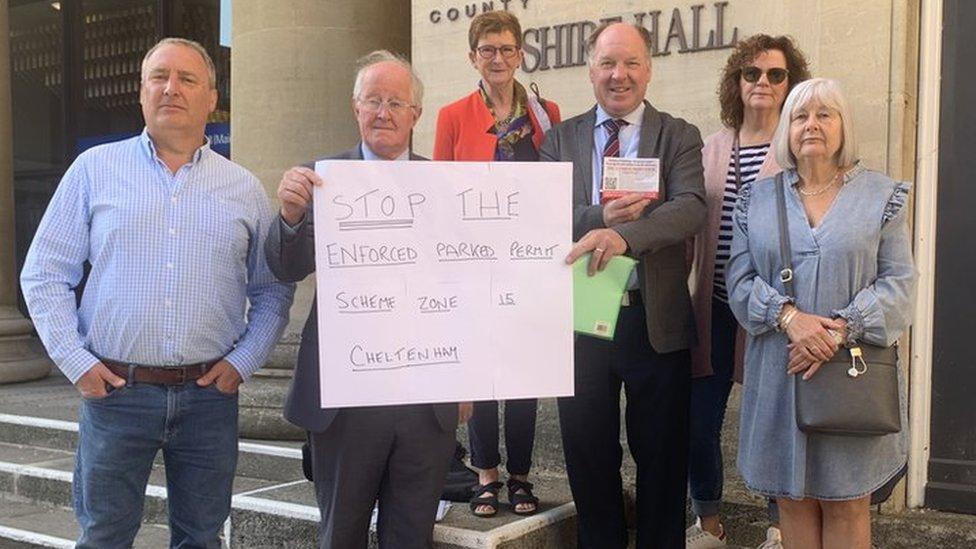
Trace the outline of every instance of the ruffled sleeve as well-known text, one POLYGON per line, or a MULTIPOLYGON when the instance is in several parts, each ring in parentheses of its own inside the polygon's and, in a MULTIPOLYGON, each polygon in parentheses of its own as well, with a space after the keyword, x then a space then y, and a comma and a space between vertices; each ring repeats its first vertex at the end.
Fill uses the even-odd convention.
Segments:
POLYGON ((908 210, 905 206, 910 188, 910 183, 897 182, 885 205, 883 212, 880 242, 877 256, 878 268, 877 277, 872 284, 858 292, 848 306, 833 312, 833 316, 843 318, 847 321, 848 345, 852 345, 861 340, 881 346, 891 345, 901 336, 910 324, 915 302, 916 273, 911 252, 911 241, 908 228, 908 210))
POLYGON ((886 224, 893 218, 902 211, 907 201, 908 193, 910 189, 909 183, 905 182, 898 182, 894 190, 886 203, 882 219, 882 225, 886 224))
POLYGON ((751 196, 753 183, 749 182, 744 184, 740 187, 735 205, 735 209, 733 215, 733 221, 742 228, 742 232, 748 234, 748 212, 751 196))
POLYGON ((733 215, 733 239, 729 260, 726 266, 726 285, 729 298, 729 305, 738 321, 748 333, 754 336, 777 329, 778 319, 784 306, 793 300, 780 293, 757 273, 749 246, 749 214, 750 204, 753 197, 753 186, 750 182, 741 187, 733 215))

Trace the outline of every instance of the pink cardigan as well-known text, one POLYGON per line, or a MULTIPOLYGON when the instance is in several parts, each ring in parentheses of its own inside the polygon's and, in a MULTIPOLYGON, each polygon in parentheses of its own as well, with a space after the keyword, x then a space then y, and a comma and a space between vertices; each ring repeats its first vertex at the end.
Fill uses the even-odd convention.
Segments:
MULTIPOLYGON (((698 345, 692 349, 692 377, 701 377, 712 375, 711 356, 711 306, 713 287, 714 265, 721 215, 722 200, 735 134, 734 130, 725 128, 707 137, 702 150, 707 209, 707 225, 692 241, 693 261, 689 284, 695 314, 698 337, 698 345)), ((745 335, 740 327, 736 337, 735 362, 735 380, 741 382, 745 335)), ((756 181, 773 175, 781 170, 771 149, 758 172, 756 181)))

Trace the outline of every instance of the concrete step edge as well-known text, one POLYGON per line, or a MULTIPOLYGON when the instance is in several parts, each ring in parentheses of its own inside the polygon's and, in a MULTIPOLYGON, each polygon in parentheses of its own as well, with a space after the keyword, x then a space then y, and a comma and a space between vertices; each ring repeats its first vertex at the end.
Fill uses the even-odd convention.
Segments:
MULTIPOLYGON (((52 505, 0 493, 0 547, 7 549, 24 549, 74 547, 79 531, 73 510, 64 506, 52 505)), ((135 537, 133 544, 133 549, 155 549, 169 545, 169 528, 164 525, 144 523, 135 537)))
POLYGON ((74 541, 33 531, 10 527, 0 524, 0 539, 6 540, 19 543, 29 547, 60 549, 72 549, 76 546, 74 541))
MULTIPOLYGON (((33 448, 73 452, 77 449, 78 426, 76 422, 20 415, 0 414, 0 443, 12 444, 33 448)), ((301 448, 244 440, 239 440, 238 445, 238 474, 243 477, 265 479, 275 481, 285 481, 301 476, 301 448)), ((161 456, 157 456, 157 463, 161 463, 161 456)))
MULTIPOLYGON (((434 527, 434 539, 436 543, 468 548, 482 548, 489 549, 555 525, 575 517, 575 504, 570 502, 486 531, 475 531, 439 523, 434 527)), ((30 465, 5 462, 0 461, 0 486, 4 485, 4 475, 10 480, 8 484, 13 494, 49 504, 60 505, 70 504, 72 472, 30 465), (30 494, 39 492, 22 484, 26 480, 54 481, 57 485, 60 497, 34 498, 30 494)), ((298 522, 307 527, 318 523, 320 516, 318 507, 260 497, 258 493, 292 483, 278 485, 232 495, 232 514, 248 513, 287 523, 298 522)), ((168 491, 164 486, 146 485, 147 504, 146 523, 160 523, 160 513, 150 513, 149 500, 155 500, 156 506, 164 509, 168 491)), ((232 521, 231 530, 235 528, 232 521)))
POLYGON ((484 532, 470 530, 453 527, 443 524, 436 524, 434 530, 434 538, 435 542, 455 545, 460 547, 473 548, 494 548, 506 543, 522 538, 530 534, 567 520, 572 520, 576 517, 575 503, 570 502, 520 519, 484 532))
MULTIPOLYGON (((238 504, 245 510, 249 510, 271 514, 275 514, 288 518, 305 518, 311 516, 314 510, 314 520, 318 521, 318 509, 314 507, 256 497, 252 494, 283 486, 292 483, 281 483, 281 484, 235 495, 232 498, 232 506, 238 504)), ((35 465, 13 463, 0 461, 0 475, 8 475, 12 482, 13 494, 20 497, 27 496, 19 490, 19 482, 24 479, 37 479, 57 482, 70 492, 73 474, 71 471, 67 471, 42 467, 35 465)), ((152 499, 161 500, 167 500, 167 489, 163 486, 148 484, 145 491, 145 496, 152 499)), ((57 505, 63 504, 63 500, 40 500, 45 503, 57 505)))
MULTIPOLYGON (((77 422, 29 416, 0 413, 0 425, 11 425, 28 428, 35 432, 39 430, 66 435, 73 442, 69 447, 59 446, 52 449, 73 450, 79 429, 77 422)), ((300 460, 302 456, 299 448, 245 441, 241 441, 238 448, 241 452, 281 458, 300 460)), ((23 444, 24 442, 16 440, 10 442, 23 444)))
POLYGON ((60 420, 38 417, 0 413, 0 423, 29 426, 55 430, 59 431, 78 432, 78 423, 70 421, 60 420))

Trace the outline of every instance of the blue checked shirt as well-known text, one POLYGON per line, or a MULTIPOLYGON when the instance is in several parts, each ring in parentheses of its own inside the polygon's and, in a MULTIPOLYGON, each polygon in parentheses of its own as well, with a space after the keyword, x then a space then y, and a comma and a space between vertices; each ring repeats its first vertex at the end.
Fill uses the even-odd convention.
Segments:
POLYGON ((263 248, 270 224, 276 219, 261 183, 248 171, 213 152, 207 143, 196 151, 191 161, 172 174, 159 157, 145 130, 140 136, 90 149, 79 156, 62 178, 31 244, 21 276, 22 288, 33 322, 51 358, 73 383, 98 362, 98 357, 136 364, 174 366, 224 358, 246 379, 263 364, 287 322, 295 285, 278 283, 266 264, 263 248), (92 266, 79 309, 72 289, 79 284, 86 259, 92 266))

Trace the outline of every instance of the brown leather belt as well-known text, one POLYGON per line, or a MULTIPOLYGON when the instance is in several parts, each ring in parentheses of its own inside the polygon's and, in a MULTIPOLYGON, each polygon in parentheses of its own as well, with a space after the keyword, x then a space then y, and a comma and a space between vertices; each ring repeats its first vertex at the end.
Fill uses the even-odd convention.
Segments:
POLYGON ((182 385, 187 382, 196 380, 206 374, 209 369, 220 359, 211 361, 187 365, 170 367, 148 366, 133 364, 128 364, 105 359, 101 359, 102 363, 114 374, 124 379, 129 383, 142 383, 162 385, 182 385), (132 380, 128 379, 130 371, 132 372, 132 380))

